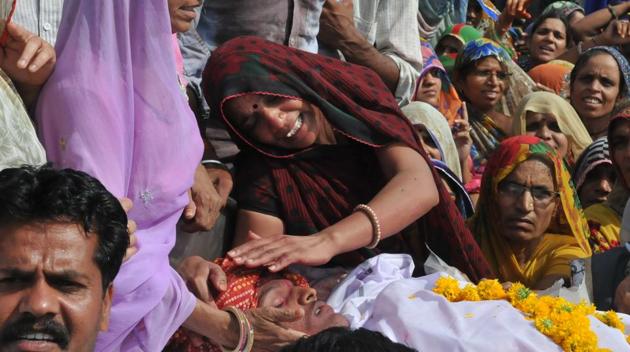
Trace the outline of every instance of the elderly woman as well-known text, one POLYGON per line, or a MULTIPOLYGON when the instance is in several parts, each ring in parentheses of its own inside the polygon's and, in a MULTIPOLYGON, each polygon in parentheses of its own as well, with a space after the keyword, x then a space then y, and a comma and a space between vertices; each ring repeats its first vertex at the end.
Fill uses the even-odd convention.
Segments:
MULTIPOLYGON (((595 141, 585 149, 576 162, 572 177, 582 206, 586 209, 595 204, 605 202, 612 189, 616 179, 616 174, 609 155, 609 147, 607 137, 602 137, 595 141)), ((591 244, 594 251, 597 249, 591 244)))
POLYGON ((547 92, 534 92, 524 98, 519 106, 518 111, 514 119, 512 133, 514 135, 525 135, 536 136, 555 149, 559 156, 565 159, 571 167, 582 152, 592 141, 586 129, 579 119, 578 115, 568 102, 555 94, 547 92))
POLYGON ((630 97, 630 65, 625 57, 616 49, 609 47, 595 47, 583 53, 577 61, 570 77, 570 99, 572 104, 593 139, 606 136, 612 112, 618 100, 630 97))
POLYGON ((519 65, 523 70, 528 71, 540 64, 544 64, 557 58, 564 53, 567 48, 573 46, 573 41, 570 28, 568 22, 565 17, 558 13, 551 12, 536 19, 531 27, 528 31, 529 34, 527 38, 528 55, 524 55, 519 58, 519 65))
POLYGON ((333 260, 336 264, 356 265, 367 255, 375 252, 408 252, 420 263, 425 257, 425 243, 445 260, 476 279, 491 274, 484 259, 436 174, 432 170, 409 121, 405 118, 384 84, 371 70, 250 37, 233 39, 214 53, 204 72, 205 92, 216 118, 223 119, 242 148, 236 180, 239 207, 235 237, 237 247, 227 253, 237 262, 252 266, 267 265, 274 272, 294 263, 321 265, 333 260))
POLYGON ((605 202, 593 205, 585 210, 586 215, 591 226, 591 231, 592 241, 599 244, 598 250, 603 251, 619 245, 620 239, 621 223, 621 219, 627 202, 630 197, 630 113, 625 112, 616 116, 611 122, 608 131, 608 139, 611 158, 617 172, 617 179, 612 191, 605 202))
POLYGON ((570 260, 589 256, 591 252, 587 239, 588 227, 570 180, 569 173, 561 159, 553 149, 536 137, 519 136, 506 139, 494 153, 484 174, 481 192, 476 212, 469 224, 490 263, 502 281, 519 282, 533 289, 545 289, 561 278, 570 279, 570 260))

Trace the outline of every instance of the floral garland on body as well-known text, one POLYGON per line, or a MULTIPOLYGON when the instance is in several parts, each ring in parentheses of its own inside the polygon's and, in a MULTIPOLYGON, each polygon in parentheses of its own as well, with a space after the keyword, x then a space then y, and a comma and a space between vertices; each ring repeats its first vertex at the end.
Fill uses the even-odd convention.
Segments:
MULTIPOLYGON (((444 276, 437 280, 433 292, 441 295, 451 302, 491 300, 507 300, 515 308, 522 312, 528 320, 532 320, 537 330, 551 339, 566 351, 574 352, 591 351, 608 351, 597 347, 597 335, 591 330, 588 315, 593 315, 605 324, 624 333, 624 326, 618 315, 613 310, 602 313, 596 312, 594 305, 583 302, 576 304, 572 303, 561 297, 540 296, 520 283, 515 283, 506 291, 497 279, 482 279, 477 286, 468 283, 461 289, 460 284, 454 277, 444 276)), ((626 341, 630 342, 630 336, 626 336, 626 341)))

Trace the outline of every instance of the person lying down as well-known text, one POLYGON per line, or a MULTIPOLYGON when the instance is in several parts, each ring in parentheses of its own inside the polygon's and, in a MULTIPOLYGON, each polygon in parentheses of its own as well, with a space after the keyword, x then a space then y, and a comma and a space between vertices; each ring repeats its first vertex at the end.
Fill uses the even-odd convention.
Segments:
MULTIPOLYGON (((364 328, 381 333, 393 341, 404 344, 420 351, 562 351, 561 347, 536 330, 532 322, 525 319, 522 313, 514 308, 506 301, 451 302, 432 291, 441 273, 415 278, 411 276, 414 266, 412 257, 402 254, 381 254, 364 262, 347 275, 333 290, 325 302, 301 275, 288 271, 272 275, 265 269, 247 269, 236 266, 229 259, 218 262, 226 273, 228 289, 217 296, 216 302, 220 309, 231 305, 244 310, 267 306, 291 308, 301 307, 305 313, 303 319, 290 323, 283 323, 284 327, 296 329, 310 336, 333 326, 348 326, 352 329, 364 328)), ((598 337, 598 347, 618 351, 630 351, 630 347, 621 331, 609 327, 595 318, 589 318, 591 328, 598 337)), ((215 351, 207 339, 203 345, 193 343, 188 332, 180 329, 173 338, 170 347, 177 346, 173 351, 215 351)), ((620 314, 628 333, 630 316, 620 314)))

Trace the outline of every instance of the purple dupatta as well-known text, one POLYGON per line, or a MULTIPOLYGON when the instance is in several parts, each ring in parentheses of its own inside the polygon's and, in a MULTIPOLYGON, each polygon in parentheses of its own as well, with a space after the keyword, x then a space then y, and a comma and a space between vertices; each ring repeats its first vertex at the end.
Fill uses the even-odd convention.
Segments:
POLYGON ((182 280, 169 265, 168 255, 175 242, 175 226, 188 199, 187 190, 191 187, 195 168, 201 159, 202 145, 196 122, 178 85, 166 0, 66 0, 63 19, 56 46, 58 61, 55 71, 42 91, 37 110, 39 130, 49 157, 56 167, 66 167, 83 170, 98 178, 116 196, 127 196, 133 200, 134 207, 128 216, 137 222, 138 253, 123 265, 114 282, 114 299, 108 331, 99 335, 96 351, 159 351, 173 333, 191 313, 196 301, 182 280))

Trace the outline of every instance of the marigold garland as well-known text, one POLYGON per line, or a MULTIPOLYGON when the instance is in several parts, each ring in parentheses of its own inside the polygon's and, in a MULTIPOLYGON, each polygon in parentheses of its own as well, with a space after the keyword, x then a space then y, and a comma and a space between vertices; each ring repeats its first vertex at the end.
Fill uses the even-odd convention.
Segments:
MULTIPOLYGON (((543 296, 539 297, 536 293, 520 283, 515 283, 506 291, 496 279, 491 280, 485 279, 481 280, 478 285, 468 284, 462 289, 459 283, 454 277, 445 276, 438 279, 435 284, 434 292, 443 296, 452 302, 490 300, 505 299, 524 314, 526 318, 532 321, 537 330, 551 339, 566 351, 571 352, 604 351, 607 350, 598 348, 597 335, 591 330, 588 315, 593 315, 606 325, 624 332, 624 325, 614 310, 603 313, 596 312, 594 305, 583 302, 576 304, 572 303, 561 297, 543 296)), ((630 345, 630 336, 626 336, 626 340, 630 345)))

